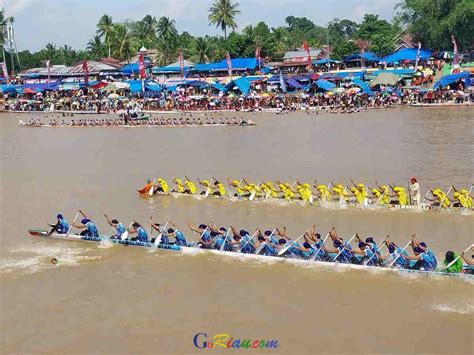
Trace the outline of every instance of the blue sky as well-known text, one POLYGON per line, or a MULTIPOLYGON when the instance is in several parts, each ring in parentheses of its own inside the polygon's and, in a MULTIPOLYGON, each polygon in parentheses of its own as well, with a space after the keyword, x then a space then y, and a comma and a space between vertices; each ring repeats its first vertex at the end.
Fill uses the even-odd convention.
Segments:
MULTIPOLYGON (((51 42, 59 46, 67 44, 75 48, 85 48, 87 41, 95 34, 97 20, 105 13, 112 16, 114 21, 129 19, 142 19, 147 13, 156 17, 169 16, 175 20, 179 31, 187 31, 194 35, 216 34, 221 32, 208 24, 207 15, 213 0, 0 0, 0 7, 4 8, 8 16, 15 16, 15 34, 19 50, 28 49, 35 51, 44 47, 46 43, 51 42)), ((324 25, 335 17, 360 21, 365 13, 378 14, 381 18, 389 20, 394 17, 394 6, 401 0, 239 0, 241 13, 237 18, 239 30, 250 24, 264 21, 271 27, 284 25, 284 18, 290 15, 310 18, 315 24, 324 25)))

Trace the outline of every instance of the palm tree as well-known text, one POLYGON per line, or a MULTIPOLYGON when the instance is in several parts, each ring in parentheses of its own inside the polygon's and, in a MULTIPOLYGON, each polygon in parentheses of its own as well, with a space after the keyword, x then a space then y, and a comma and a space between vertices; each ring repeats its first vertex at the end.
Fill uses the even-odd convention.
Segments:
POLYGON ((132 37, 129 32, 127 28, 124 24, 118 23, 113 25, 114 29, 113 30, 113 37, 111 37, 111 41, 114 45, 113 51, 115 56, 116 56, 120 59, 125 59, 130 60, 130 56, 134 51, 134 43, 132 37))
POLYGON ((6 62, 5 55, 5 50, 4 46, 5 42, 5 27, 9 22, 11 23, 15 22, 13 17, 5 17, 5 12, 3 8, 1 11, 0 9, 0 45, 2 48, 3 58, 3 62, 6 62))
POLYGON ((177 30, 175 26, 175 20, 172 20, 168 17, 162 17, 158 20, 156 33, 157 33, 159 39, 163 41, 170 42, 175 42, 178 34, 177 30))
POLYGON ((94 35, 93 38, 88 41, 86 49, 94 55, 97 56, 102 54, 103 50, 103 44, 99 35, 94 35))
POLYGON ((209 22, 209 25, 216 25, 216 27, 220 27, 224 33, 224 38, 227 38, 227 28, 230 28, 234 30, 237 26, 237 24, 235 20, 235 16, 241 12, 236 8, 239 6, 239 2, 234 4, 229 0, 216 0, 212 6, 209 10, 209 14, 208 18, 209 22))
POLYGON ((105 42, 108 46, 108 55, 110 58, 111 54, 111 38, 113 35, 115 30, 113 22, 112 17, 106 14, 104 14, 100 19, 97 25, 97 33, 99 36, 104 38, 104 44, 105 42))
POLYGON ((142 41, 147 42, 146 45, 149 46, 156 38, 156 34, 158 22, 157 22, 156 18, 151 16, 152 15, 146 15, 140 22, 140 31, 139 36, 142 41))
POLYGON ((212 54, 212 51, 209 43, 206 39, 202 37, 198 37, 195 42, 194 44, 193 51, 193 55, 191 58, 192 61, 202 63, 209 62, 212 54))
POLYGON ((158 52, 155 58, 156 63, 160 66, 164 66, 171 63, 175 61, 177 56, 177 51, 176 46, 171 42, 161 41, 158 45, 158 52))

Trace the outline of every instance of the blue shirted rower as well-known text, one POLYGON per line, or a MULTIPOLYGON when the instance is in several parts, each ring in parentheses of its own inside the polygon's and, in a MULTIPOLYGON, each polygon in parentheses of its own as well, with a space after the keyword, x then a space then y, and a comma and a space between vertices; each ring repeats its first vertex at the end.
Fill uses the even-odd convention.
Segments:
POLYGON ((322 247, 325 252, 329 254, 334 254, 334 257, 328 256, 331 260, 337 256, 335 262, 346 263, 351 263, 352 257, 351 246, 347 242, 343 240, 343 238, 338 237, 335 227, 332 228, 329 234, 333 242, 333 248, 328 248, 323 245, 322 247))
MULTIPOLYGON (((234 242, 231 243, 236 246, 238 251, 239 249, 241 253, 249 254, 251 254, 255 253, 256 248, 253 240, 248 231, 242 229, 242 230, 238 231, 232 226, 230 226, 231 232, 232 230, 234 242)), ((257 230, 254 235, 259 231, 257 230)))
POLYGON ((120 239, 124 232, 125 234, 126 229, 123 224, 116 219, 112 219, 111 221, 107 214, 104 214, 105 219, 106 217, 107 222, 111 227, 115 228, 115 234, 110 238, 115 239, 120 239))
POLYGON ((187 226, 194 232, 199 233, 200 236, 198 242, 195 244, 198 245, 204 249, 210 249, 212 248, 213 240, 211 237, 210 230, 208 226, 204 224, 200 224, 197 228, 195 227, 191 224, 187 226))
POLYGON ((170 224, 175 228, 169 228, 166 233, 164 233, 168 239, 168 243, 170 243, 169 240, 170 236, 175 238, 174 244, 180 246, 188 246, 187 243, 186 239, 184 235, 171 220, 169 223, 170 224))
POLYGON ((129 234, 136 234, 136 237, 131 238, 131 241, 137 241, 143 243, 147 243, 148 241, 148 236, 146 231, 141 224, 136 221, 133 221, 132 226, 130 229, 128 229, 129 234))
POLYGON ((67 221, 63 216, 62 214, 57 214, 57 220, 56 224, 52 225, 53 224, 48 224, 49 227, 52 227, 51 231, 48 234, 48 236, 55 232, 59 234, 67 234, 67 231, 68 233, 70 227, 67 221))
POLYGON ((416 270, 420 270, 431 271, 436 270, 437 266, 437 260, 433 252, 427 248, 426 243, 417 241, 416 234, 413 234, 411 243, 414 254, 414 256, 406 256, 405 258, 408 260, 417 260, 410 268, 416 270))

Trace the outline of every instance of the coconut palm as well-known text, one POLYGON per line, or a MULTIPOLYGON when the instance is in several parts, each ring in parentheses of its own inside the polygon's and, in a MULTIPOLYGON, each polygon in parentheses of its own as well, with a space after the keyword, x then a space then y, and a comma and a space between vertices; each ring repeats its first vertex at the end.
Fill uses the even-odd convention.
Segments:
POLYGON ((2 47, 3 59, 4 63, 6 61, 5 56, 5 47, 4 49, 6 30, 6 26, 9 22, 13 24, 14 18, 12 17, 7 17, 6 18, 4 9, 0 10, 0 46, 2 47))
POLYGON ((108 55, 110 58, 111 54, 111 40, 115 30, 113 22, 112 17, 106 14, 104 14, 100 19, 97 25, 97 33, 100 37, 104 38, 104 44, 105 42, 108 46, 108 55))
POLYGON ((145 43, 149 46, 156 38, 156 34, 157 28, 158 23, 155 17, 153 17, 150 15, 146 15, 140 22, 140 31, 139 36, 142 41, 147 42, 145 43))
POLYGON ((155 62, 160 66, 164 66, 176 61, 177 55, 177 50, 175 44, 172 42, 160 41, 158 45, 158 52, 155 57, 155 62))
POLYGON ((95 56, 99 56, 102 55, 104 47, 100 36, 98 35, 94 35, 93 38, 88 41, 86 49, 90 52, 95 56))
POLYGON ((168 17, 162 17, 158 20, 156 34, 157 32, 158 37, 161 41, 170 42, 175 42, 178 34, 177 30, 175 26, 175 20, 172 20, 168 17))
POLYGON ((114 24, 113 35, 111 38, 113 45, 113 55, 122 60, 125 59, 130 60, 131 53, 135 52, 135 44, 132 37, 129 32, 127 28, 124 24, 116 23, 118 24, 114 24))
POLYGON ((202 37, 198 37, 195 42, 193 48, 192 54, 193 52, 193 54, 191 58, 192 61, 202 63, 209 62, 212 54, 212 50, 210 45, 207 39, 202 37))
POLYGON ((213 4, 209 10, 209 14, 208 18, 209 22, 209 25, 214 25, 221 28, 224 33, 224 38, 227 38, 227 28, 233 29, 237 28, 237 24, 235 20, 235 16, 241 12, 237 8, 239 5, 239 3, 235 3, 233 4, 231 0, 216 0, 213 4))

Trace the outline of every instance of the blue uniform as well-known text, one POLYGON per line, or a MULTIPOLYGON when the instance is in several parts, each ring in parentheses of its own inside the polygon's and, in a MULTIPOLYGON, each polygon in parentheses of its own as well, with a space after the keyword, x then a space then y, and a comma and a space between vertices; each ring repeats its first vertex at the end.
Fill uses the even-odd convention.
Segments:
POLYGON ((140 227, 136 229, 137 233, 137 240, 141 242, 148 242, 148 236, 145 230, 141 227, 140 227))
POLYGON ((314 251, 314 256, 315 260, 326 260, 327 258, 327 254, 322 248, 323 243, 322 240, 318 240, 318 241, 314 243, 313 247, 314 251), (316 257, 316 253, 317 251, 317 255, 316 257), (319 249, 319 253, 318 251, 319 249))
POLYGON ((423 269, 429 271, 435 270, 437 266, 437 263, 436 258, 433 257, 433 255, 427 252, 425 252, 418 255, 421 256, 422 264, 423 269))
POLYGON ((160 243, 163 244, 169 244, 169 240, 168 236, 167 236, 163 234, 161 236, 160 243))
POLYGON ((93 223, 90 221, 85 224, 85 225, 87 228, 87 232, 88 236, 96 238, 100 236, 99 235, 97 228, 94 223, 93 223))
POLYGON ((338 251, 338 254, 340 251, 340 254, 336 259, 335 261, 342 263, 350 263, 352 258, 352 254, 351 251, 346 249, 346 248, 351 249, 351 246, 345 241, 343 242, 344 246, 337 247, 338 251))
POLYGON ((368 248, 364 250, 364 255, 365 255, 362 260, 362 263, 365 265, 371 266, 375 266, 378 259, 373 249, 369 248, 368 248))
POLYGON ((57 226, 56 231, 60 234, 66 234, 68 231, 70 226, 69 225, 67 221, 63 218, 58 220, 59 225, 57 226))
POLYGON ((118 223, 116 226, 116 232, 115 237, 119 238, 120 237, 121 237, 123 233, 125 233, 126 230, 122 223, 118 223))
MULTIPOLYGON (((211 242, 212 241, 211 236, 209 230, 205 230, 205 231, 201 233, 201 240, 207 243, 211 242)), ((212 248, 208 245, 202 245, 202 248, 212 248)))
POLYGON ((250 236, 247 234, 245 234, 241 239, 240 244, 242 253, 247 253, 251 254, 255 253, 256 249, 254 244, 253 241, 248 241, 250 240, 250 236))
POLYGON ((181 231, 177 230, 175 232, 176 243, 174 244, 182 246, 187 246, 187 242, 185 238, 185 237, 181 231))
POLYGON ((222 235, 217 235, 214 239, 214 249, 219 250, 220 250, 221 247, 224 241, 224 239, 222 235))
POLYGON ((398 246, 395 252, 390 254, 392 262, 398 257, 393 266, 397 268, 406 268, 408 267, 408 263, 404 256, 405 256, 409 255, 404 250, 402 253, 402 249, 399 247, 398 246))

